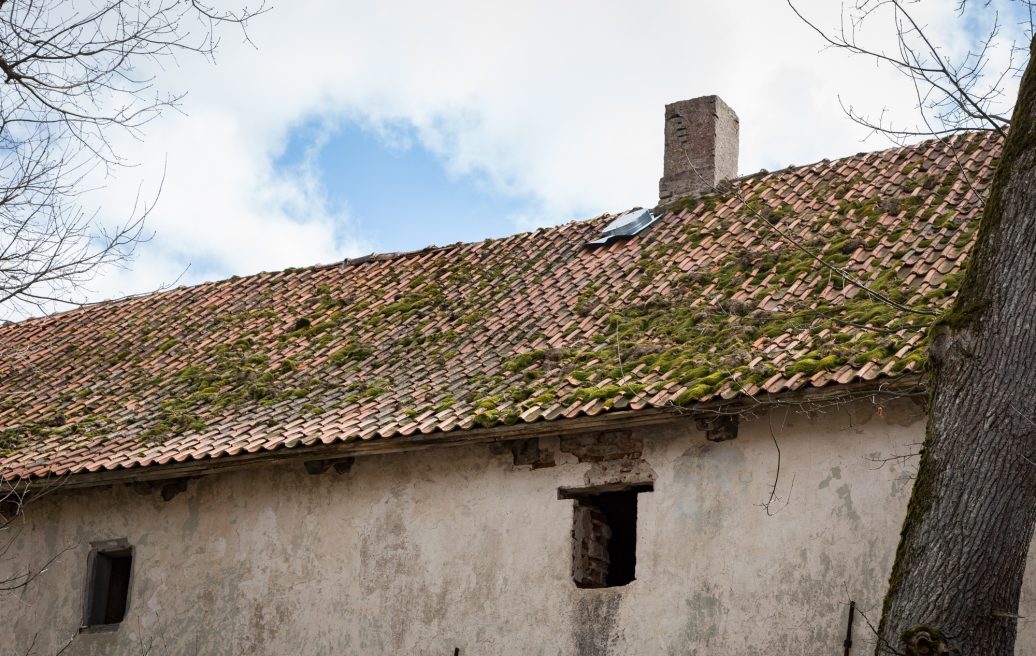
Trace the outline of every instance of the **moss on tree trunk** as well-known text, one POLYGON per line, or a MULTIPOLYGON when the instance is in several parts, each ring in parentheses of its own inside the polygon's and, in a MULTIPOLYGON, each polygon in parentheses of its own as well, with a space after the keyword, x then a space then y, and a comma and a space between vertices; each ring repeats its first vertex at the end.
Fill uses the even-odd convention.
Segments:
POLYGON ((926 438, 883 609, 877 654, 908 653, 917 649, 905 641, 920 630, 934 631, 960 654, 1013 656, 1019 595, 1036 518, 1036 160, 1036 71, 1031 60, 1021 85, 1011 128, 993 181, 963 285, 950 313, 932 328, 930 352, 932 393, 926 438))

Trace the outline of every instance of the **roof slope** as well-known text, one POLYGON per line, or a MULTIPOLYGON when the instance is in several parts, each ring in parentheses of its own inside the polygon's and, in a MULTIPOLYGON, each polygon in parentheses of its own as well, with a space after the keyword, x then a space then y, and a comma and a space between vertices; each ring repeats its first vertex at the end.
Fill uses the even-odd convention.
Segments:
POLYGON ((609 409, 659 407, 895 376, 922 367, 924 331, 932 316, 895 311, 776 236, 771 224, 795 236, 824 257, 899 303, 930 311, 944 309, 955 291, 999 147, 994 137, 971 135, 741 178, 714 193, 684 199, 639 237, 588 250, 609 216, 495 240, 216 282, 90 307, 0 328, 0 467, 7 477, 31 477, 141 466, 340 441, 378 438, 597 414, 609 409))

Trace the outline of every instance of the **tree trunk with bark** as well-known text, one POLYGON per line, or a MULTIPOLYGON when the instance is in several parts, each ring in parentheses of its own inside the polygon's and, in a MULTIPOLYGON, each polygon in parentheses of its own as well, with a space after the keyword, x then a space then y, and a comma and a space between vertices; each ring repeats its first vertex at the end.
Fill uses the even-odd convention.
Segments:
POLYGON ((950 313, 933 327, 929 352, 932 376, 927 433, 878 631, 877 654, 959 653, 963 655, 1013 656, 1016 633, 1018 602, 1028 552, 1036 523, 1036 70, 1030 57, 1002 155, 992 183, 963 285, 950 313))

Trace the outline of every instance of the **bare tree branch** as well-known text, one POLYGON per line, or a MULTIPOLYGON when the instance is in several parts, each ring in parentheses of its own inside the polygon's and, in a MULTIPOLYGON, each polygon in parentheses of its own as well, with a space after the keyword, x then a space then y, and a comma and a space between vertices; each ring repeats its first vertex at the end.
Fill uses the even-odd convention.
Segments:
POLYGON ((990 13, 988 0, 973 9, 968 0, 959 0, 955 9, 962 17, 970 12, 982 12, 993 17, 985 35, 975 41, 975 46, 958 55, 937 42, 914 10, 919 0, 860 0, 842 4, 841 22, 833 29, 825 29, 805 15, 792 0, 786 0, 794 14, 831 48, 872 59, 893 69, 910 80, 915 88, 923 125, 899 126, 887 119, 885 109, 874 118, 839 99, 845 112, 850 119, 873 132, 882 134, 901 144, 914 137, 943 136, 963 131, 986 130, 1006 134, 1012 107, 1005 103, 1006 80, 1020 76, 1027 59, 1028 43, 1033 33, 1033 2, 1029 0, 1010 0, 1009 6, 1019 9, 1024 16, 1018 38, 1005 33, 1003 19, 995 12, 990 13), (894 36, 895 48, 889 49, 866 42, 861 36, 864 23, 885 21, 894 36), (1008 59, 997 66, 996 51, 1008 47, 1008 59))
POLYGON ((266 10, 266 6, 234 12, 216 9, 197 0, 100 0, 88 3, 27 0, 1 0, 0 5, 0 285, 0 310, 12 316, 52 309, 57 304, 80 300, 82 288, 104 267, 126 263, 137 244, 149 237, 143 226, 158 197, 140 199, 121 222, 109 226, 81 204, 89 176, 130 165, 114 148, 113 136, 117 131, 141 140, 145 126, 165 110, 177 108, 184 94, 158 92, 154 77, 142 72, 188 53, 212 59, 219 44, 218 28, 232 26, 244 29, 248 21, 266 10))

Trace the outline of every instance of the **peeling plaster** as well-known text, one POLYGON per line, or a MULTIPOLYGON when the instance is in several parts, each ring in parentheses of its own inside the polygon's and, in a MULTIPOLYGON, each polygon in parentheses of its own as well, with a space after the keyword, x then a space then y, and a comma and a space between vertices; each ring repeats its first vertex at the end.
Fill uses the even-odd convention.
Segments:
MULTIPOLYGON (((713 444, 687 420, 616 434, 614 459, 588 438, 574 441, 545 438, 539 445, 559 455, 553 468, 514 464, 511 451, 495 454, 478 445, 358 458, 348 473, 308 474, 301 463, 254 467, 200 478, 167 502, 157 490, 143 496, 126 485, 70 490, 46 496, 33 506, 0 572, 21 571, 70 546, 31 587, 3 601, 7 621, 0 628, 0 644, 18 654, 38 632, 36 654, 54 653, 75 633, 81 619, 86 559, 90 541, 125 538, 135 547, 134 580, 126 619, 116 632, 77 635, 66 656, 139 656, 141 644, 151 644, 154 656, 265 654, 437 654, 541 656, 696 654, 828 654, 840 651, 848 596, 872 616, 879 611, 909 492, 898 494, 911 464, 894 461, 875 469, 870 454, 893 454, 920 438, 924 423, 908 419, 917 408, 908 404, 879 413, 865 410, 742 420, 737 439, 713 444), (649 477, 655 491, 638 495, 636 580, 622 588, 577 589, 571 579, 572 500, 558 500, 558 490, 617 477, 649 477), (780 490, 796 481, 791 501, 771 518, 761 507, 773 485, 776 461, 771 424, 782 449, 780 490)), ((1025 580, 1022 615, 1036 613, 1036 584, 1025 580)), ((1036 649, 1036 628, 1020 627, 1019 650, 1036 649)))

